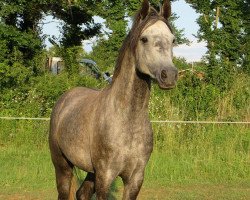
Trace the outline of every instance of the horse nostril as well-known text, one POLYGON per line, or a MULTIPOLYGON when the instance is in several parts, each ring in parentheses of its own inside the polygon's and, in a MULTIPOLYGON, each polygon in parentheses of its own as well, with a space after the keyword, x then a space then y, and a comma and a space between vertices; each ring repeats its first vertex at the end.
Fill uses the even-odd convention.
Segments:
POLYGON ((162 79, 166 79, 167 78, 167 74, 166 70, 162 70, 161 75, 162 79))

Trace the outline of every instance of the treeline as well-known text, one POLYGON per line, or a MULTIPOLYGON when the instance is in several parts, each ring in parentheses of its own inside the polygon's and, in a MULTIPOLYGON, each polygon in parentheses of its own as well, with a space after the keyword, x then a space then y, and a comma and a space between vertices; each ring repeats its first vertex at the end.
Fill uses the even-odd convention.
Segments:
MULTIPOLYGON (((13 115, 39 117, 44 116, 48 117, 55 101, 64 91, 75 86, 102 87, 106 84, 89 76, 80 76, 78 60, 84 57, 89 57, 96 61, 103 71, 112 71, 118 51, 124 38, 128 31, 128 21, 140 5, 140 1, 136 0, 121 1, 117 0, 104 0, 100 1, 88 0, 61 0, 57 1, 51 0, 0 0, 0 115, 13 115), (46 36, 41 34, 41 24, 48 15, 61 20, 63 24, 61 31, 62 39, 48 38, 55 45, 47 52, 44 43, 46 36), (48 55, 63 57, 65 64, 64 72, 56 76, 45 70, 46 59, 48 55), (90 55, 82 50, 82 41, 93 37, 97 35, 97 40, 90 55), (93 16, 99 16, 105 19, 104 25, 111 31, 102 32, 103 24, 94 23, 93 16)), ((154 92, 151 105, 151 115, 168 118, 165 111, 171 106, 175 108, 180 119, 205 119, 248 120, 250 113, 249 103, 250 93, 249 81, 250 72, 249 57, 250 51, 249 24, 250 18, 248 1, 240 0, 233 1, 209 0, 196 1, 186 0, 200 15, 198 22, 200 29, 197 36, 199 40, 207 41, 208 51, 203 61, 195 64, 195 70, 187 71, 180 79, 177 89, 170 92, 164 93, 155 86, 153 88, 154 92), (197 72, 202 72, 202 77, 197 76, 197 72)), ((183 31, 173 25, 177 17, 174 13, 171 21, 174 28, 178 44, 189 42, 183 35, 183 31)), ((182 59, 174 59, 178 69, 187 69, 192 67, 182 59)), ((159 9, 159 0, 152 0, 152 4, 159 9)))

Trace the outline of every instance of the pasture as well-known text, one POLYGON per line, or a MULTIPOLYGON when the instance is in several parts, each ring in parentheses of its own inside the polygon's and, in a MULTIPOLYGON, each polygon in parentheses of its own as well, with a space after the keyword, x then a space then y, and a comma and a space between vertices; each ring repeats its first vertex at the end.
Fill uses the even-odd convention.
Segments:
MULTIPOLYGON (((250 199, 250 170, 249 165, 250 161, 249 150, 250 132, 249 125, 221 124, 216 125, 206 124, 162 124, 154 123, 154 150, 146 171, 144 183, 138 199, 140 200, 155 199, 250 199)), ((56 199, 56 193, 55 180, 53 168, 50 158, 47 140, 48 134, 48 121, 25 121, 21 120, 13 121, 0 119, 0 199, 15 200, 37 199, 38 200, 51 200, 56 199)), ((121 179, 119 179, 113 184, 110 194, 110 199, 121 199, 122 189, 121 179)), ((85 175, 76 170, 76 174, 79 180, 85 175)))

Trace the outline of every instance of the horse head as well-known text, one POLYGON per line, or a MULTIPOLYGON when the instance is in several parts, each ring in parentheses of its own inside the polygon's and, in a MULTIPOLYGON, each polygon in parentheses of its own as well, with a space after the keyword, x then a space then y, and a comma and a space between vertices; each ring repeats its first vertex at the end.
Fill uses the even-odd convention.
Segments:
POLYGON ((175 67, 173 63, 173 46, 175 38, 169 25, 168 20, 171 14, 171 6, 169 0, 164 0, 163 4, 159 12, 149 5, 148 0, 144 0, 141 9, 137 15, 134 23, 138 23, 133 27, 141 27, 140 32, 137 39, 134 47, 137 65, 137 68, 141 73, 149 75, 151 78, 156 79, 160 88, 165 89, 170 89, 175 87, 177 81, 178 75, 178 71, 175 67))

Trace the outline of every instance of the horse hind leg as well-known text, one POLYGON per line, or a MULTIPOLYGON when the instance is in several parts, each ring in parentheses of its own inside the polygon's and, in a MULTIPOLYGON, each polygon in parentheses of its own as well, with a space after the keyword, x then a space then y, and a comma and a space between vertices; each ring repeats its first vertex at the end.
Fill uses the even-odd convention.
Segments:
POLYGON ((73 164, 70 163, 57 146, 58 145, 53 146, 50 142, 50 146, 52 161, 54 165, 56 177, 56 181, 58 194, 58 200, 74 200, 75 198, 76 187, 77 185, 76 181, 73 176, 73 164))
POLYGON ((93 173, 88 173, 80 188, 79 189, 76 194, 77 200, 90 200, 93 195, 95 191, 95 174, 93 173))
POLYGON ((69 169, 63 169, 56 170, 56 178, 58 194, 58 200, 74 200, 75 198, 77 183, 77 182, 73 176, 73 170, 69 169))

